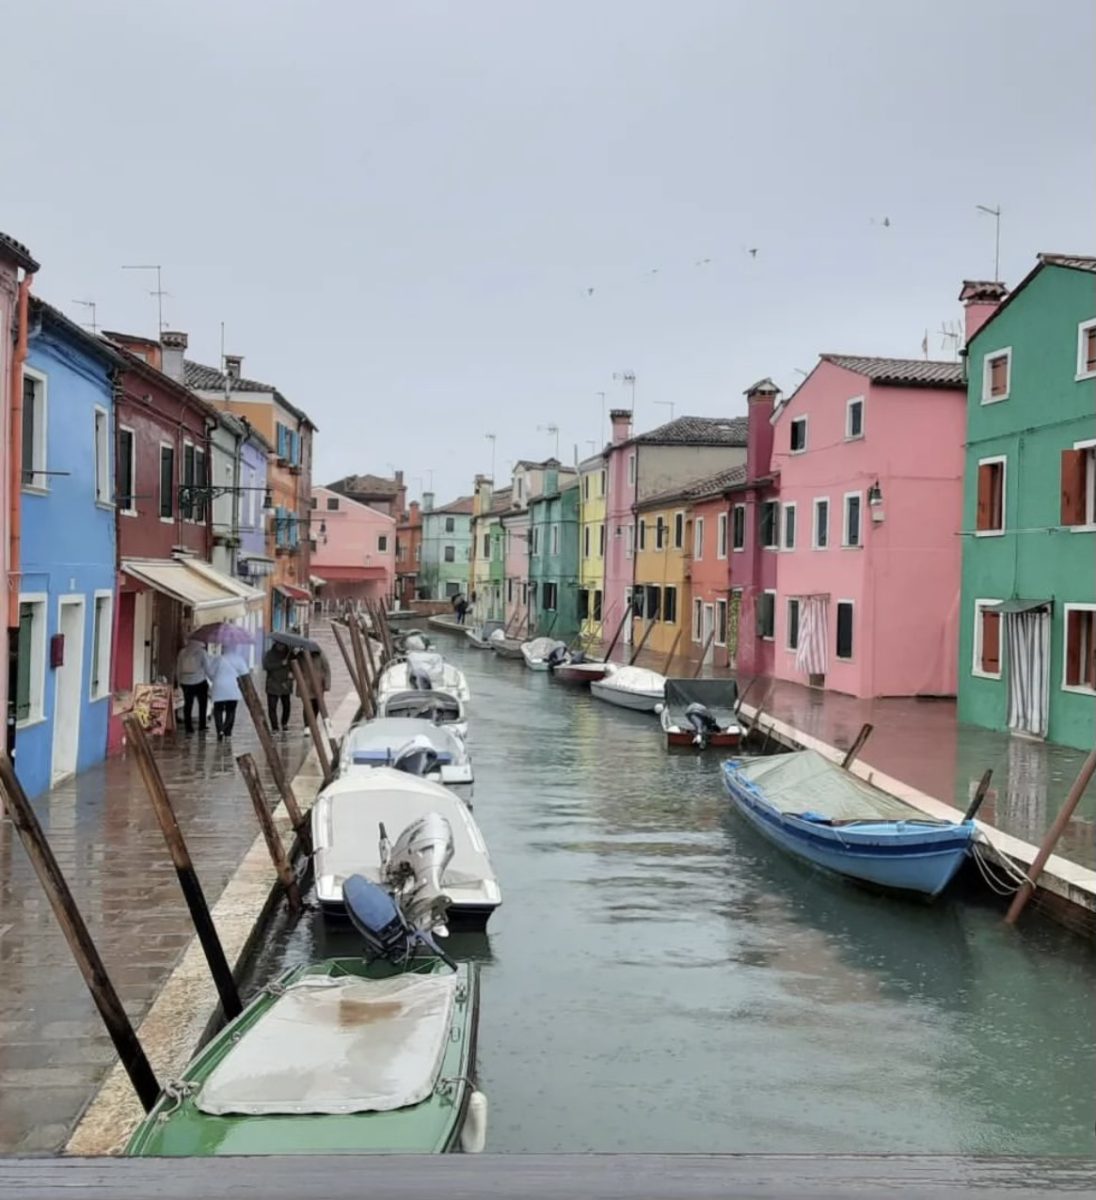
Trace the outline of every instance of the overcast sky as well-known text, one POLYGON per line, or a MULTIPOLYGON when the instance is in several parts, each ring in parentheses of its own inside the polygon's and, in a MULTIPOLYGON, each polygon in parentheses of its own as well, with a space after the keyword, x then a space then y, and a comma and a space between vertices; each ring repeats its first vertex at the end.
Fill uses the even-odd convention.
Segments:
POLYGON ((927 328, 932 357, 947 357, 936 329, 957 318, 960 280, 993 275, 993 221, 974 206, 1002 205, 1001 277, 1012 284, 1030 268, 1036 251, 1096 251, 1096 98, 1092 66, 1096 13, 1092 0, 921 0, 785 0, 357 2, 40 0, 5 6, 0 229, 27 243, 43 265, 35 291, 80 321, 89 317, 73 300, 95 299, 100 326, 155 334, 154 277, 120 270, 123 264, 162 263, 165 325, 190 334, 190 357, 216 363, 223 320, 227 352, 245 355, 244 374, 274 383, 318 423, 315 481, 401 466, 416 494, 432 473, 439 500, 468 491, 473 473, 489 471, 495 432, 499 480, 513 459, 551 454, 558 424, 561 457, 587 456, 603 436, 601 409, 628 401, 613 372, 635 372, 639 429, 681 414, 740 414, 746 385, 767 374, 789 391, 821 351, 919 356, 927 328))

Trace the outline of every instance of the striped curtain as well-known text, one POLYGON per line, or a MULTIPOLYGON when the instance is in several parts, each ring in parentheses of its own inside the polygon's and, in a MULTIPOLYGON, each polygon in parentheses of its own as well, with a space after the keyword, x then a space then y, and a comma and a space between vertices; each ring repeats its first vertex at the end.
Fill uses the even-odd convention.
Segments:
POLYGON ((827 642, 828 602, 824 596, 808 596, 800 600, 799 635, 795 661, 796 670, 807 675, 825 675, 827 668, 827 642))
POLYGON ((1046 736, 1049 695, 1050 625, 1049 614, 1043 609, 1005 614, 1005 634, 1008 657, 1008 724, 1011 729, 1041 737, 1046 736))

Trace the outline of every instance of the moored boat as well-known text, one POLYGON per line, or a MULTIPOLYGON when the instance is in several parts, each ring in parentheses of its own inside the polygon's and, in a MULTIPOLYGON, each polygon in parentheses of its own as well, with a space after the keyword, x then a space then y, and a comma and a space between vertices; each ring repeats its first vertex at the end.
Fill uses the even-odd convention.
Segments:
POLYGON ((507 637, 503 630, 497 630, 488 638, 490 647, 494 653, 503 658, 522 659, 522 639, 507 637))
POLYGON ((449 786, 471 784, 473 780, 472 762, 465 741, 450 729, 431 720, 422 718, 379 718, 353 725, 344 736, 340 750, 340 775, 357 774, 382 766, 393 766, 403 754, 416 752, 425 745, 433 755, 424 776, 449 786))
POLYGON ((553 678, 561 682, 585 685, 604 678, 608 672, 610 664, 599 661, 581 658, 569 657, 561 663, 551 668, 553 678))
POLYGON ((442 691, 411 689, 412 690, 387 692, 377 697, 377 718, 422 719, 443 726, 462 739, 468 736, 468 722, 464 705, 458 697, 447 692, 442 691))
POLYGON ((566 652, 566 644, 559 640, 545 636, 535 638, 522 643, 520 648, 520 652, 526 666, 530 669, 536 671, 548 671, 553 653, 566 652))
POLYGON ((470 691, 465 676, 460 669, 445 661, 441 655, 435 652, 418 651, 408 654, 407 659, 394 661, 384 668, 377 682, 377 692, 378 698, 390 693, 411 690, 430 690, 448 693, 465 703, 470 699, 470 691))
POLYGON ((731 760, 723 764, 722 773, 726 789, 739 812, 771 841, 802 860, 847 878, 884 889, 935 897, 948 885, 970 851, 976 831, 973 821, 953 822, 930 819, 919 810, 883 792, 810 749, 760 758, 731 760))
POLYGON ((497 631, 503 630, 503 622, 496 620, 487 620, 473 626, 467 627, 464 632, 467 639, 474 647, 481 649, 489 649, 491 635, 497 631))
POLYGON ((616 706, 638 711, 654 713, 664 699, 665 677, 659 673, 643 668, 608 664, 609 670, 603 678, 590 683, 591 693, 598 698, 616 706))
POLYGON ((691 679, 671 678, 666 680, 664 702, 659 715, 668 746, 689 746, 697 748, 718 747, 726 748, 739 746, 741 731, 735 706, 737 699, 737 685, 733 679, 691 679))

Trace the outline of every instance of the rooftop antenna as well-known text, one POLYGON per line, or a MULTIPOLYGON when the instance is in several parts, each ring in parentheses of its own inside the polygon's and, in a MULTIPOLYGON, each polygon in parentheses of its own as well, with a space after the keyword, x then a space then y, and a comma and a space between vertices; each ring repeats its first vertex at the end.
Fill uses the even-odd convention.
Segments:
POLYGON ((96 303, 94 300, 77 300, 72 300, 72 303, 88 308, 90 311, 90 322, 88 326, 93 334, 97 334, 96 303))
POLYGON ((496 434, 492 433, 485 433, 485 439, 491 441, 491 475, 492 483, 494 483, 495 477, 496 453, 496 434))
POLYGON ((162 309, 162 299, 167 294, 162 288, 162 265, 123 265, 121 269, 143 271, 156 271, 156 288, 148 293, 157 298, 158 310, 158 337, 164 328, 162 309))
POLYGON ((600 398, 601 404, 601 440, 603 446, 606 440, 606 432, 605 428, 606 416, 606 392, 600 391, 596 393, 600 398))
POLYGON ((963 340, 963 334, 957 323, 950 321, 942 324, 939 333, 941 337, 941 350, 946 349, 950 341, 953 360, 958 361, 958 352, 963 340))
POLYGON ((670 411, 670 420, 674 420, 675 402, 669 401, 653 401, 656 405, 669 407, 670 411))
POLYGON ((613 378, 631 389, 631 412, 633 423, 635 419, 635 412, 636 376, 633 370, 614 373, 613 378))
POLYGON ((1001 208, 999 204, 993 207, 977 204, 975 210, 995 218, 995 251, 994 282, 1000 282, 999 260, 1000 248, 1000 234, 1001 208))
POLYGON ((593 439, 587 439, 586 442, 591 448, 591 457, 597 453, 597 442, 593 439))
POLYGON ((558 461, 559 455, 559 428, 557 424, 553 423, 537 427, 538 431, 547 432, 555 437, 555 456, 558 461))

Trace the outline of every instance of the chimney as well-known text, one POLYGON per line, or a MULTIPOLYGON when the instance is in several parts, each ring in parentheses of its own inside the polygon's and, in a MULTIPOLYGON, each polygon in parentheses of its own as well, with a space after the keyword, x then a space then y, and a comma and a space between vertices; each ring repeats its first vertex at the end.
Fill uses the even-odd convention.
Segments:
POLYGON ((770 421, 781 390, 767 377, 752 385, 745 393, 748 405, 747 448, 747 479, 753 480, 767 476, 771 468, 771 459, 774 431, 770 421))
POLYGON ((558 465, 547 468, 544 473, 543 495, 555 495, 559 490, 559 474, 558 465))
POLYGON ((403 470, 396 470, 394 473, 394 481, 397 487, 397 493, 393 510, 395 514, 400 514, 406 511, 406 487, 404 483, 403 470))
POLYGON ((965 308, 965 344, 969 345, 970 341, 995 312, 1009 292, 1003 283, 991 281, 964 281, 959 297, 965 308))
POLYGON ((610 418, 612 434, 611 440, 614 445, 627 441, 631 436, 632 428, 632 415, 630 410, 618 409, 612 409, 609 414, 610 418))
POLYGON ((161 348, 162 372, 178 383, 185 385, 185 373, 184 358, 188 343, 188 337, 185 332, 165 330, 161 332, 160 340, 161 348))
POLYGON ((224 357, 224 372, 230 380, 238 380, 241 376, 241 372, 243 356, 226 354, 224 357))
POLYGON ((434 507, 435 494, 431 491, 424 491, 422 494, 422 512, 427 513, 432 511, 434 507))
POLYGON ((408 519, 408 524, 414 526, 421 523, 420 505, 418 501, 412 501, 409 506, 408 519))

